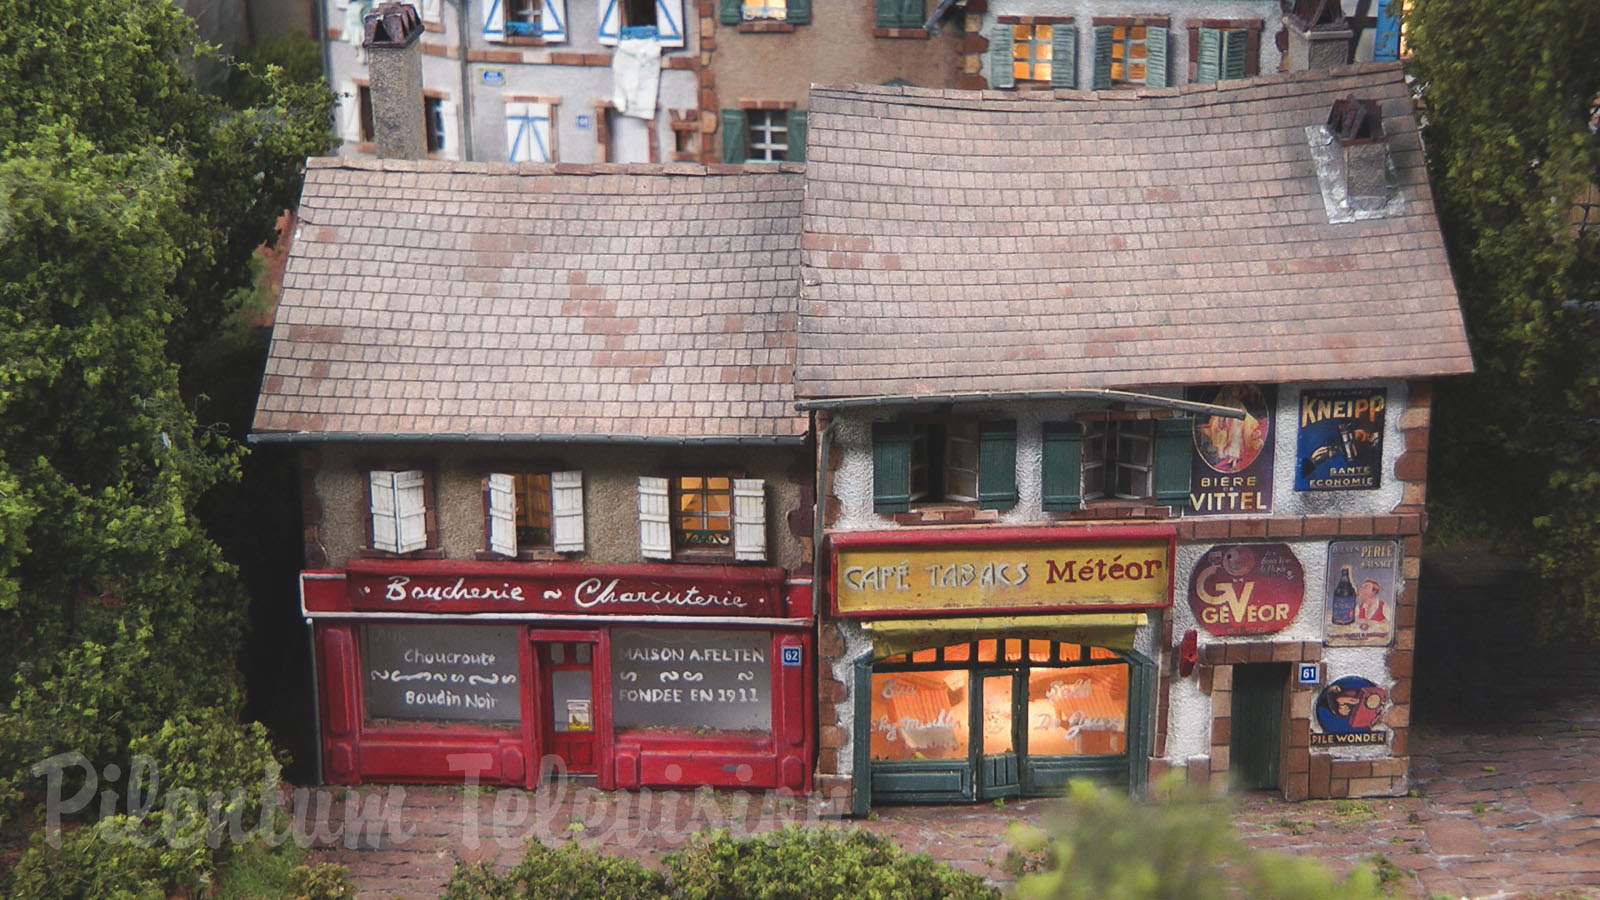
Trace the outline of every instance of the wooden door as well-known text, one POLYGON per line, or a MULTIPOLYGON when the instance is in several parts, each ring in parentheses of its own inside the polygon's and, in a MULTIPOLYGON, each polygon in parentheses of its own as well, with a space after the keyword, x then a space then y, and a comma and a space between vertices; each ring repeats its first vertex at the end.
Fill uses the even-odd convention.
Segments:
POLYGON ((590 774, 597 772, 598 745, 594 691, 594 660, 596 644, 584 641, 550 641, 537 643, 542 673, 542 690, 548 712, 543 726, 545 751, 558 759, 569 773, 590 774))
POLYGON ((1250 664, 1234 666, 1232 684, 1230 750, 1231 769, 1235 786, 1246 790, 1278 788, 1285 687, 1289 673, 1287 664, 1250 664))

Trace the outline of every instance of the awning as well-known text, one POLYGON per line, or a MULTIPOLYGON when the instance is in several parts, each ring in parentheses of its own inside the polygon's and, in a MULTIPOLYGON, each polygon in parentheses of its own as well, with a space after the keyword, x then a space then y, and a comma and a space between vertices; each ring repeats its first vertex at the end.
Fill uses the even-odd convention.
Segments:
POLYGON ((1148 622, 1147 614, 1140 612, 1042 616, 1010 616, 893 620, 872 620, 861 623, 872 637, 875 658, 985 638, 1024 638, 1068 642, 1119 650, 1132 650, 1137 629, 1148 622))

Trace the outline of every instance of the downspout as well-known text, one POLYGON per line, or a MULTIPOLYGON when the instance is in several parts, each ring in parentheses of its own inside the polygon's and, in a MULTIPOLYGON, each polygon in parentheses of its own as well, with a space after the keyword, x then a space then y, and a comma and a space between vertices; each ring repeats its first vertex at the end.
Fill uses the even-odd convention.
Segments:
POLYGON ((812 582, 812 599, 814 623, 815 657, 819 662, 812 699, 813 721, 817 723, 819 735, 822 724, 834 725, 838 722, 821 723, 819 715, 820 703, 819 697, 824 679, 821 663, 824 622, 821 607, 822 592, 824 523, 827 505, 828 467, 833 434, 838 419, 830 415, 828 425, 819 432, 816 426, 818 412, 810 412, 812 433, 818 434, 816 476, 816 490, 814 502, 812 582))
POLYGON ((472 114, 473 86, 470 80, 468 22, 467 0, 448 0, 457 9, 458 51, 461 89, 461 110, 460 121, 462 140, 462 161, 473 161, 472 114))

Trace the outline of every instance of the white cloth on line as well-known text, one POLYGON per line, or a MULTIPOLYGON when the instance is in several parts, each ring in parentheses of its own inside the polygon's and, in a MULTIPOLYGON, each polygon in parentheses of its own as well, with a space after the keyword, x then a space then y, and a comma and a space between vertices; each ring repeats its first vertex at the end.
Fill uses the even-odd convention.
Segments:
POLYGON ((660 78, 661 44, 658 39, 624 39, 619 42, 613 55, 613 106, 619 114, 645 119, 654 119, 660 78))

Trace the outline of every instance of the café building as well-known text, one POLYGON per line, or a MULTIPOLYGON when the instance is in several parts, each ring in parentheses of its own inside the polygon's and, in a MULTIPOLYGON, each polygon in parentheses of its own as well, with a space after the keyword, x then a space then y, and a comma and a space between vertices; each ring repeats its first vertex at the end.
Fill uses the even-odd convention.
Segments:
POLYGON ((807 419, 792 408, 793 287, 797 280, 801 175, 789 167, 715 173, 694 165, 646 175, 623 167, 492 166, 395 160, 310 160, 252 438, 259 447, 290 452, 298 465, 305 557, 297 601, 312 638, 322 779, 329 783, 466 781, 531 786, 551 776, 585 776, 604 788, 811 788, 815 747, 810 455, 805 449, 807 419))
POLYGON ((1461 316, 1431 201, 1410 92, 1397 65, 1370 66, 1129 93, 1037 90, 1017 95, 862 86, 812 88, 796 377, 797 407, 815 417, 820 507, 818 789, 833 812, 859 815, 882 803, 963 802, 1052 794, 1080 775, 1137 792, 1167 772, 1213 789, 1266 789, 1289 799, 1403 794, 1408 788, 1411 675, 1432 379, 1472 369, 1461 316))

